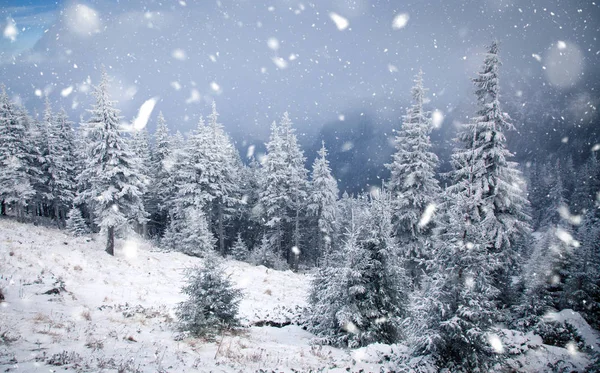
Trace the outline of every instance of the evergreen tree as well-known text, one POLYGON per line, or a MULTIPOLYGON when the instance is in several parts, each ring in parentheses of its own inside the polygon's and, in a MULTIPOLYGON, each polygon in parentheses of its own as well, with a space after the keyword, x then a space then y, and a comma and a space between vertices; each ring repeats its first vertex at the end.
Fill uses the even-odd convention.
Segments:
POLYGON ((172 156, 173 150, 171 147, 171 141, 165 119, 161 112, 158 116, 157 127, 154 136, 154 150, 152 154, 150 173, 153 182, 149 185, 149 204, 151 217, 154 227, 153 231, 159 236, 163 234, 168 222, 169 210, 168 211, 169 192, 170 188, 169 184, 172 168, 172 156))
POLYGON ((114 255, 114 243, 115 231, 123 227, 129 222, 141 222, 145 217, 145 213, 142 199, 143 193, 143 178, 137 171, 135 158, 124 140, 120 126, 119 111, 114 108, 114 102, 109 100, 108 91, 109 77, 103 70, 101 82, 94 91, 96 102, 90 111, 91 117, 85 125, 86 132, 87 152, 86 164, 79 178, 89 184, 88 188, 80 191, 80 199, 84 201, 93 201, 92 206, 96 223, 106 232, 107 238, 106 250, 110 255, 114 255))
POLYGON ((28 143, 29 163, 28 167, 30 178, 30 182, 35 191, 35 195, 32 201, 36 216, 50 216, 50 209, 53 198, 50 188, 50 179, 51 181, 50 171, 49 137, 54 118, 47 100, 45 109, 42 121, 38 119, 37 114, 32 120, 23 107, 22 112, 22 117, 29 129, 28 143))
POLYGON ((22 218, 25 213, 25 209, 29 202, 34 197, 35 192, 30 182, 30 178, 28 173, 29 155, 27 143, 28 133, 28 129, 21 113, 10 100, 3 85, 0 89, 0 167, 2 171, 0 175, 0 215, 6 215, 8 208, 14 206, 19 217, 22 218))
POLYGON ((382 196, 373 199, 367 211, 352 211, 350 223, 341 252, 333 255, 330 266, 321 267, 312 284, 309 300, 312 306, 311 329, 324 343, 354 348, 376 342, 392 344, 401 337, 400 322, 406 316, 405 307, 407 299, 407 289, 408 281, 404 274, 402 260, 400 260, 398 248, 392 237, 391 213, 389 196, 382 192, 382 196))
POLYGON ((287 256, 287 252, 290 248, 284 247, 284 240, 285 224, 289 219, 287 207, 289 200, 289 196, 287 192, 287 184, 289 180, 287 176, 287 170, 288 166, 286 161, 280 129, 274 121, 271 126, 271 133, 269 141, 267 144, 267 157, 264 165, 262 175, 265 177, 260 180, 260 186, 259 201, 263 215, 263 219, 268 239, 264 237, 261 243, 266 242, 274 245, 274 250, 281 255, 287 256))
POLYGON ((569 277, 565 282, 565 291, 568 296, 567 303, 568 307, 580 312, 589 324, 598 330, 600 327, 600 216, 598 208, 596 207, 587 212, 582 224, 577 231, 578 235, 581 239, 581 246, 573 248, 572 260, 569 277))
POLYGON ((151 160, 152 156, 151 152, 149 136, 147 129, 145 127, 138 130, 135 129, 130 140, 130 147, 135 160, 136 173, 140 176, 141 182, 139 188, 141 193, 143 193, 142 197, 144 204, 144 210, 139 210, 140 216, 137 216, 137 232, 141 234, 145 237, 148 235, 147 218, 154 209, 150 204, 150 198, 148 192, 149 185, 152 183, 151 166, 151 160))
POLYGON ((441 190, 435 177, 435 170, 438 164, 438 158, 431 150, 431 142, 429 136, 432 129, 430 114, 423 109, 426 90, 423 86, 423 74, 421 70, 414 79, 415 84, 412 89, 413 105, 408 109, 403 121, 402 127, 395 139, 396 152, 393 156, 393 163, 385 165, 391 172, 390 180, 387 185, 392 193, 394 213, 395 233, 405 251, 409 273, 413 281, 417 282, 424 269, 423 265, 430 249, 430 236, 433 225, 421 220, 427 208, 434 209, 439 202, 441 190))
POLYGON ((235 259, 240 261, 244 261, 248 259, 249 251, 241 236, 241 233, 238 233, 236 240, 231 248, 230 255, 235 259))
POLYGON ((190 269, 187 274, 188 278, 187 284, 182 288, 182 292, 188 296, 187 300, 179 304, 176 313, 178 317, 180 329, 190 333, 195 336, 211 336, 223 330, 230 329, 239 325, 239 321, 237 317, 240 301, 242 297, 242 292, 234 287, 233 283, 225 273, 221 263, 212 256, 208 256, 205 260, 203 266, 190 269))
POLYGON ((316 219, 316 229, 315 236, 319 238, 315 243, 319 250, 314 255, 316 259, 331 251, 333 237, 336 219, 336 203, 339 193, 336 179, 332 176, 327 155, 327 151, 323 141, 321 150, 318 153, 319 157, 314 160, 312 171, 312 177, 311 192, 309 198, 308 213, 316 219))
POLYGON ((238 160, 239 155, 218 120, 218 115, 215 102, 213 100, 211 113, 209 117, 209 139, 204 145, 203 154, 204 160, 201 183, 202 188, 206 191, 208 198, 208 211, 213 232, 218 239, 220 253, 225 256, 226 222, 232 219, 233 209, 239 205, 239 180, 241 164, 238 160))
POLYGON ((421 314, 430 314, 429 319, 433 324, 423 325, 422 335, 428 335, 435 339, 430 343, 419 342, 415 346, 417 354, 427 351, 437 351, 434 356, 440 365, 470 371, 486 369, 494 360, 487 338, 490 328, 501 317, 497 308, 499 299, 507 305, 514 301, 508 298, 511 290, 511 277, 516 271, 516 263, 519 256, 519 244, 529 231, 526 209, 527 201, 521 189, 520 174, 514 163, 507 160, 512 154, 506 149, 504 131, 512 129, 509 118, 500 108, 498 88, 498 45, 494 42, 487 53, 482 71, 474 80, 479 108, 478 115, 459 132, 457 140, 461 146, 452 154, 454 184, 447 188, 442 207, 444 214, 437 229, 439 238, 428 264, 433 277, 427 278, 428 291, 444 298, 427 301, 417 306, 421 314))
POLYGON ((59 219, 63 221, 67 218, 67 214, 73 203, 75 197, 76 185, 76 147, 72 122, 70 122, 64 109, 62 109, 52 120, 48 138, 49 156, 50 191, 52 198, 52 205, 54 209, 55 216, 59 219))
POLYGON ((301 222, 304 217, 308 188, 307 171, 304 165, 305 159, 299 147, 292 123, 287 112, 283 116, 279 126, 274 122, 271 127, 271 134, 267 149, 268 155, 265 163, 259 201, 263 211, 265 224, 269 240, 286 259, 292 268, 297 269, 300 251, 301 235, 301 222))
POLYGON ((280 122, 281 134, 283 142, 283 151, 286 157, 288 176, 288 192, 287 205, 288 215, 291 219, 289 228, 292 247, 287 253, 287 257, 288 263, 293 269, 297 270, 300 253, 302 252, 301 245, 302 233, 300 229, 302 220, 305 214, 305 207, 309 189, 308 176, 308 172, 305 166, 306 159, 297 142, 297 138, 289 114, 285 112, 280 122))
MULTIPOLYGON (((189 255, 203 257, 210 254, 214 248, 215 239, 208 227, 206 215, 202 209, 195 206, 188 206, 180 215, 184 218, 172 221, 175 224, 181 224, 175 229, 170 229, 169 234, 175 233, 173 238, 171 238, 175 249, 189 255)), ((169 235, 166 240, 170 240, 169 235)))
POLYGON ((67 217, 66 224, 67 229, 72 235, 77 236, 81 236, 90 233, 89 229, 83 217, 79 208, 74 207, 69 210, 67 217))

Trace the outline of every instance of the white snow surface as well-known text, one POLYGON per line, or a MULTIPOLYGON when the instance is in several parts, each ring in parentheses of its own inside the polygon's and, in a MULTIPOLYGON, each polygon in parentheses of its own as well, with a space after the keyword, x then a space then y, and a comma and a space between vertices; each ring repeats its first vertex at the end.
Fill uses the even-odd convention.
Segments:
POLYGON ((374 347, 351 351, 311 344, 312 334, 295 325, 280 328, 247 326, 265 318, 284 321, 288 317, 287 312, 305 306, 310 279, 308 275, 273 270, 236 261, 226 261, 226 270, 245 295, 239 307, 243 328, 210 341, 188 337, 178 342, 174 310, 178 302, 185 299, 180 289, 184 282, 183 273, 185 268, 201 264, 203 260, 174 252, 163 252, 142 239, 117 240, 116 257, 111 257, 104 252, 103 236, 73 237, 59 230, 1 219, 0 224, 0 284, 6 299, 0 306, 0 372, 47 372, 51 371, 108 372, 124 371, 159 372, 252 372, 262 370, 284 372, 318 370, 345 372, 345 367, 380 372, 378 350, 389 350, 390 346, 374 347), (49 365, 52 356, 62 353, 67 363, 61 366, 49 365), (59 280, 63 281, 65 290, 57 295, 42 294, 56 287, 59 280), (356 362, 356 351, 362 360, 356 362))

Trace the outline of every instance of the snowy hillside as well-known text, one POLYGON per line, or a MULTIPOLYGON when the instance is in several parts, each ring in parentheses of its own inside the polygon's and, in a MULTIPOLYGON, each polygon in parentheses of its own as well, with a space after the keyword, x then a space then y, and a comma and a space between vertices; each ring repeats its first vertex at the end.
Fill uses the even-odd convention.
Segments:
MULTIPOLYGON (((393 370, 383 355, 391 355, 406 362, 405 371, 412 371, 411 362, 406 360, 404 346, 375 345, 352 351, 311 345, 312 335, 298 326, 292 325, 281 327, 250 325, 266 321, 284 324, 299 308, 304 307, 310 276, 288 272, 280 272, 235 261, 227 261, 227 271, 244 293, 240 311, 245 327, 212 341, 184 338, 175 329, 173 308, 183 298, 179 290, 183 282, 183 269, 198 264, 202 261, 179 253, 163 253, 146 242, 133 240, 118 241, 116 257, 110 257, 103 250, 103 242, 88 237, 74 238, 58 230, 21 224, 8 220, 0 220, 0 283, 6 299, 0 308, 0 370, 10 372, 62 371, 179 372, 192 370, 222 372, 259 371, 355 371, 376 372, 393 370)), ((588 362, 586 354, 561 348, 542 345, 539 337, 504 330, 500 333, 509 355, 514 357, 509 364, 519 371, 542 371, 559 366, 581 371, 588 362)), ((597 334, 578 316, 564 311, 556 317, 574 319, 580 328, 587 328, 586 341, 598 341, 597 334)))
MULTIPOLYGON (((190 339, 179 340, 173 321, 175 305, 183 299, 180 289, 183 283, 183 269, 198 264, 202 261, 179 253, 164 253, 142 241, 118 241, 116 257, 107 256, 101 239, 75 238, 57 230, 0 220, 0 285, 6 297, 0 308, 0 370, 18 372, 76 370, 80 371, 181 372, 190 370, 228 372, 265 370, 290 371, 305 371, 317 369, 345 371, 352 363, 352 355, 344 350, 310 345, 312 335, 297 326, 273 327, 249 327, 213 341, 190 339), (43 294, 52 289, 60 290, 58 294, 43 294)), ((308 276, 291 272, 282 272, 230 260, 226 269, 245 294, 240 309, 244 325, 250 325, 263 319, 283 323, 295 308, 304 306, 309 283, 308 276)), ((365 361, 359 365, 368 371, 379 371, 379 367, 365 361)), ((363 348, 360 353, 366 360, 368 356, 363 348)))

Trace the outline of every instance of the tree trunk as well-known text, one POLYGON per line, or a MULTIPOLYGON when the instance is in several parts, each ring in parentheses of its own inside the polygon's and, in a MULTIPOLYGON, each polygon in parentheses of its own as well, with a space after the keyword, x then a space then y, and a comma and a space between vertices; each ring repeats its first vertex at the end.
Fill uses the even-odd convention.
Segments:
POLYGON ((299 228, 299 209, 297 206, 296 211, 295 221, 294 238, 294 245, 295 249, 297 249, 292 252, 292 259, 293 261, 292 268, 295 272, 296 271, 298 270, 298 265, 300 253, 299 244, 300 235, 299 228))
POLYGON ((6 214, 6 207, 5 200, 2 200, 0 204, 0 215, 5 216, 6 214))
POLYGON ((114 256, 114 227, 109 227, 107 231, 107 241, 106 252, 111 255, 114 256))
POLYGON ((223 210, 222 203, 219 203, 218 208, 218 219, 219 239, 220 251, 223 257, 224 256, 225 256, 224 233, 223 220, 223 210))

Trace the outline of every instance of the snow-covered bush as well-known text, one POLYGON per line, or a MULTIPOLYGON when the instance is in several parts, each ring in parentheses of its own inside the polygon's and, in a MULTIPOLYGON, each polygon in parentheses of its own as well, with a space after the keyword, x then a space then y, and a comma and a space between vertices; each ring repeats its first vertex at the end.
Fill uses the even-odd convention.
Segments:
POLYGON ((239 322, 237 315, 242 294, 240 290, 234 288, 231 280, 225 274, 221 264, 214 256, 207 256, 203 266, 189 269, 187 274, 188 280, 187 284, 182 288, 182 292, 188 296, 187 300, 179 304, 176 312, 179 319, 179 326, 181 330, 196 336, 210 336, 222 330, 237 326, 239 322))
POLYGON ((565 348, 570 343, 574 343, 580 351, 585 348, 585 343, 575 327, 568 322, 564 321, 542 320, 533 328, 533 332, 541 337, 544 344, 565 348))
POLYGON ((288 269, 287 263, 275 252, 274 247, 266 236, 263 236, 261 243, 257 248, 256 246, 250 255, 249 260, 251 264, 258 265, 262 265, 266 267, 278 270, 284 270, 288 269))

